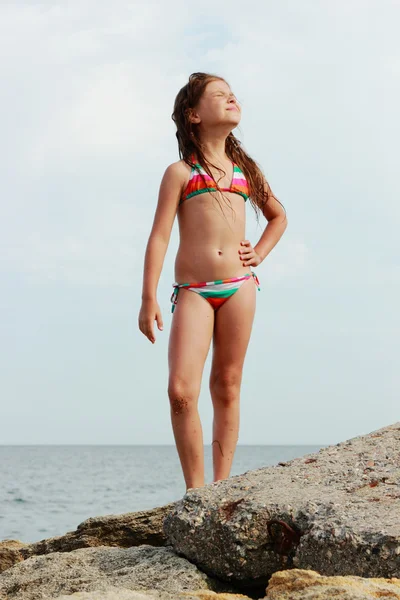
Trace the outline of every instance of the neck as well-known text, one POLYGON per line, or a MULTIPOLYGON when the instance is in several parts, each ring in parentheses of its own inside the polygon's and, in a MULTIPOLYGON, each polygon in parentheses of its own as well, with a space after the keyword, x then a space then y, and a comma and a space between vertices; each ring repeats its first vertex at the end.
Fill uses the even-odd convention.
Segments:
POLYGON ((227 135, 226 130, 222 132, 215 132, 215 129, 212 133, 205 131, 201 132, 201 142, 203 146, 203 153, 207 161, 214 163, 224 163, 226 160, 226 141, 227 135))

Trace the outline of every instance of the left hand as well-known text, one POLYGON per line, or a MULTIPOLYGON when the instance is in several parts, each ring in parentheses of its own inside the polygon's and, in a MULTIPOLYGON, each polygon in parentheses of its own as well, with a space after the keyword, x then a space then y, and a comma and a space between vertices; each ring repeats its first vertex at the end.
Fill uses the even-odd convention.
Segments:
POLYGON ((258 266, 261 262, 261 258, 254 249, 251 244, 249 240, 245 240, 241 242, 241 247, 239 251, 239 255, 242 262, 243 266, 258 266))

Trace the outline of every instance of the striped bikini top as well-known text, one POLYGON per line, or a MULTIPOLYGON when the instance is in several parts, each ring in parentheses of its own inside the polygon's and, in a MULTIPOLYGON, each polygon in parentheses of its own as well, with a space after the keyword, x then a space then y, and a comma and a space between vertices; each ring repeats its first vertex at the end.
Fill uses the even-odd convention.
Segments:
MULTIPOLYGON (((193 154, 190 160, 196 165, 192 168, 188 184, 182 196, 179 205, 185 200, 194 196, 207 192, 218 191, 215 182, 206 172, 200 164, 195 162, 193 154)), ((220 190, 239 194, 243 197, 245 201, 249 198, 249 187, 246 179, 240 168, 233 162, 233 177, 229 188, 220 188, 220 190)))

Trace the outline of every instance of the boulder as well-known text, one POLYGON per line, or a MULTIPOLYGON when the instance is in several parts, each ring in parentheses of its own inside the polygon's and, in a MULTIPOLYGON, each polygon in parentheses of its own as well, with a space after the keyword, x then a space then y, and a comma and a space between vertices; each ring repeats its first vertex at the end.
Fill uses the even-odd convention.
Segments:
POLYGON ((172 509, 173 503, 143 511, 133 512, 120 515, 109 515, 90 518, 80 523, 75 531, 68 532, 64 535, 46 539, 30 544, 24 544, 14 540, 10 540, 0 543, 0 573, 14 564, 32 556, 46 554, 54 552, 68 552, 74 549, 102 546, 132 547, 146 544, 158 547, 166 545, 166 541, 162 528, 162 521, 166 514, 172 509))
POLYGON ((329 600, 334 597, 343 600, 375 600, 379 598, 386 598, 392 600, 400 600, 400 579, 394 578, 387 579, 381 578, 362 578, 355 576, 323 576, 316 572, 311 570, 291 569, 277 572, 272 575, 267 589, 266 600, 329 600))
POLYGON ((197 591, 236 592, 231 586, 219 582, 203 573, 194 565, 185 559, 176 555, 169 547, 159 548, 148 545, 143 545, 139 547, 125 548, 108 547, 86 548, 62 553, 58 552, 29 558, 4 571, 0 576, 0 597, 9 600, 38 600, 51 599, 64 595, 69 596, 77 592, 94 592, 98 594, 115 591, 121 588, 125 594, 130 590, 137 592, 152 590, 159 594, 164 593, 166 599, 175 600, 181 592, 197 591))
POLYGON ((63 595, 59 596, 54 600, 159 600, 160 597, 157 591, 155 593, 149 592, 143 592, 133 591, 121 588, 111 588, 106 591, 81 592, 77 592, 70 595, 63 595))
POLYGON ((400 576, 400 422, 365 435, 362 435, 272 467, 265 467, 210 484, 202 488, 189 489, 182 499, 175 503, 163 522, 165 536, 175 551, 197 565, 201 570, 222 580, 235 582, 243 593, 249 593, 251 588, 265 589, 269 579, 274 572, 292 568, 311 569, 325 575, 348 575, 391 578, 400 576))
POLYGON ((240 594, 235 594, 225 593, 219 594, 215 592, 202 590, 189 592, 184 592, 172 595, 168 593, 155 590, 151 590, 146 592, 141 592, 126 590, 119 588, 114 588, 104 592, 78 592, 71 595, 61 595, 54 600, 251 600, 248 596, 244 596, 240 594))
POLYGON ((365 435, 357 437, 272 467, 264 467, 199 488, 191 489, 177 502, 145 511, 87 519, 72 532, 28 545, 16 540, 5 540, 0 545, 0 600, 83 599, 100 600, 236 600, 249 597, 270 600, 336 598, 343 600, 383 597, 399 598, 400 556, 400 422, 365 435))

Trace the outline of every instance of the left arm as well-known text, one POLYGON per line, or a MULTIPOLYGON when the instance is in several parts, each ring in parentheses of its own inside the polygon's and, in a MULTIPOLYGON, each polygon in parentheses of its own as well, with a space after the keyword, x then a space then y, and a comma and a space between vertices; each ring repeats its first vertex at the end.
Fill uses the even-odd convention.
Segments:
POLYGON ((263 209, 263 214, 268 221, 267 225, 258 242, 253 248, 248 240, 241 242, 240 258, 243 262, 243 266, 256 266, 262 262, 275 246, 282 236, 287 226, 287 221, 285 213, 281 205, 274 196, 271 189, 266 181, 264 182, 265 191, 269 194, 269 199, 263 209))

